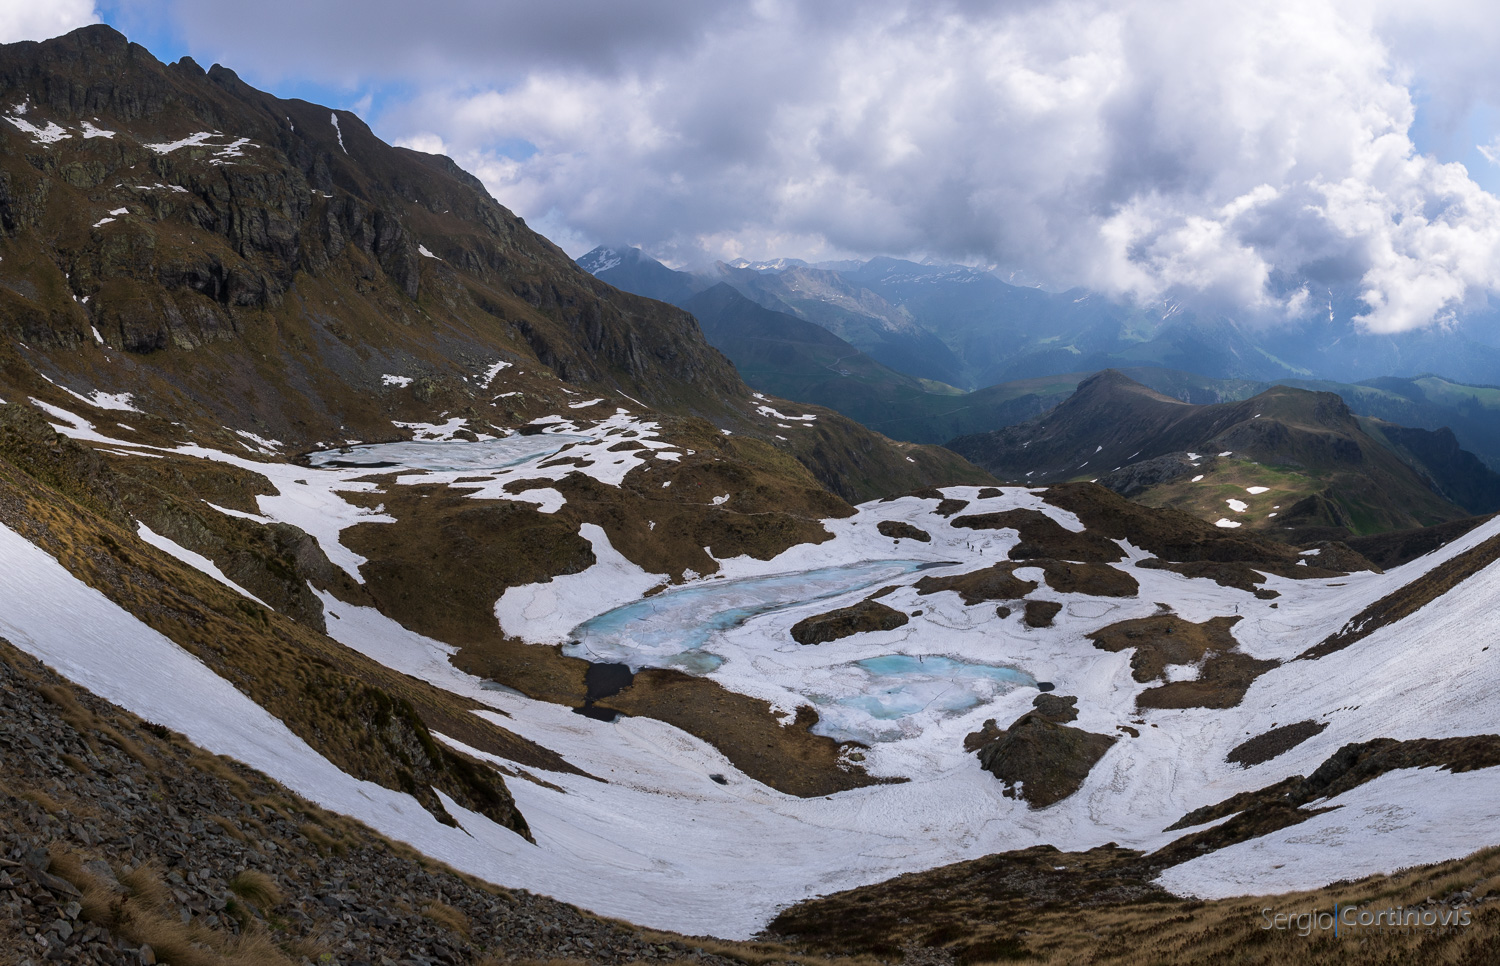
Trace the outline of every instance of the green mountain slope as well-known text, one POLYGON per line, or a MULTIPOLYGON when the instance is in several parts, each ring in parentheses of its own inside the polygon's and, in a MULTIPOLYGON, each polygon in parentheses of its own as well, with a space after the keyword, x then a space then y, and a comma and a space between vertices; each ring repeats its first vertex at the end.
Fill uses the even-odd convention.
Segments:
POLYGON ((1173 506, 1225 527, 1243 527, 1299 537, 1359 534, 1441 523, 1465 517, 1467 511, 1443 497, 1390 446, 1370 435, 1337 395, 1278 386, 1243 401, 1196 406, 1163 395, 1108 369, 1084 381, 1067 401, 1029 423, 953 440, 947 445, 1003 478, 1037 484, 1093 478, 1148 505, 1173 506))

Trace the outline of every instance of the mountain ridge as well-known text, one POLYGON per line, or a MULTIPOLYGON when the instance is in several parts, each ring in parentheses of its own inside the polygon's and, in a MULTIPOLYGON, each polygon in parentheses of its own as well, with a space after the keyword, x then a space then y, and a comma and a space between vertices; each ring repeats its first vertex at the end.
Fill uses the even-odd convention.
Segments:
MULTIPOLYGON (((1434 491, 1432 474, 1420 475, 1388 444, 1369 435, 1339 396, 1278 386, 1246 400, 1197 406, 1158 393, 1118 372, 1106 370, 1084 380, 1067 400, 1031 422, 950 441, 949 446, 1005 479, 1050 484, 1081 476, 1098 478, 1111 488, 1135 490, 1137 499, 1187 508, 1223 526, 1251 526, 1288 536, 1301 530, 1306 538, 1356 534, 1443 523, 1461 518, 1467 512, 1434 491), (1234 476, 1240 495, 1196 496, 1196 491, 1218 494, 1221 473, 1234 476), (1247 474, 1267 479, 1238 480, 1247 474)), ((1493 476, 1470 457, 1475 481, 1493 476)), ((1408 439, 1426 438, 1419 429, 1408 439)))

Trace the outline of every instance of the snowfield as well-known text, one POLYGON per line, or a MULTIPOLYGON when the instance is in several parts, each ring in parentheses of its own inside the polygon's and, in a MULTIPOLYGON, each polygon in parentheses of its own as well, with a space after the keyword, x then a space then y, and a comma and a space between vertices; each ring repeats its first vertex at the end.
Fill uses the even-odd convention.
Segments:
MULTIPOLYGON (((707 743, 647 717, 601 722, 491 686, 452 667, 449 645, 411 632, 378 612, 322 595, 330 636, 389 667, 486 704, 505 728, 555 751, 597 778, 543 773, 560 791, 517 778, 506 780, 537 839, 536 846, 447 801, 464 830, 445 829, 408 797, 350 779, 195 659, 69 575, 50 557, 9 530, 0 530, 0 633, 82 685, 219 753, 234 755, 323 805, 354 816, 459 868, 507 886, 523 887, 648 926, 742 939, 759 931, 778 909, 802 899, 938 865, 1043 843, 1074 851, 1107 843, 1152 850, 1180 835, 1162 830, 1190 810, 1312 770, 1346 742, 1495 733, 1500 682, 1500 565, 1492 565, 1431 606, 1317 662, 1291 660, 1380 598, 1500 531, 1497 518, 1433 554, 1387 573, 1299 581, 1268 576, 1273 602, 1202 579, 1132 566, 1149 554, 1124 542, 1122 568, 1141 584, 1132 599, 1058 593, 1043 582, 1029 597, 1062 605, 1053 627, 1031 629, 990 602, 967 607, 955 592, 918 595, 914 567, 936 576, 969 572, 1007 559, 1016 532, 955 529, 924 499, 867 503, 852 517, 824 522, 833 540, 794 547, 771 560, 721 559, 722 573, 661 594, 657 618, 603 617, 665 581, 621 556, 598 526, 582 527, 598 561, 587 571, 505 591, 494 607, 501 629, 536 644, 563 643, 637 665, 677 663, 787 712, 807 703, 819 709, 821 733, 867 741, 865 767, 873 774, 911 779, 803 800, 752 781, 707 743), (1114 622, 1157 614, 1159 602, 1190 622, 1238 615, 1233 634, 1248 655, 1287 662, 1258 678, 1237 708, 1138 711, 1129 652, 1098 650, 1084 635, 1114 622), (1077 728, 1118 738, 1075 794, 1043 810, 1009 797, 962 743, 989 718, 1004 727, 1031 708, 1038 681, 1078 700, 1077 728), (797 620, 858 601, 886 583, 899 586, 880 601, 912 616, 904 627, 803 647, 789 637, 797 620), (1234 746, 1273 727, 1306 720, 1328 723, 1324 732, 1250 769, 1224 760, 1234 746), (931 533, 930 544, 880 535, 880 521, 903 521, 931 533)), ((536 421, 542 434, 458 439, 393 443, 317 453, 310 468, 183 445, 174 452, 240 466, 268 476, 278 493, 257 498, 263 517, 302 526, 355 579, 364 560, 338 543, 342 528, 389 518, 346 502, 342 493, 374 491, 369 463, 395 464, 398 482, 454 484, 479 499, 517 499, 561 507, 558 490, 503 491, 508 478, 560 478, 576 468, 612 486, 644 462, 676 453, 651 424, 622 410, 594 422, 571 413, 536 421), (607 452, 626 438, 645 448, 607 452)), ((1500 768, 1456 775, 1432 769, 1393 772, 1327 802, 1335 811, 1167 870, 1160 882, 1178 893, 1212 897, 1319 887, 1333 880, 1454 857, 1500 841, 1500 768)), ((946 487, 944 495, 970 501, 964 514, 1034 508, 1076 533, 1083 523, 1023 487, 981 500, 975 487, 946 487)), ((81 416, 44 406, 62 433, 136 452, 150 451, 105 436, 81 416)), ((1197 668, 1172 668, 1173 680, 1191 679, 1197 668)), ((1039 568, 1020 568, 1017 577, 1042 580, 1039 568)), ((203 568, 155 536, 155 544, 203 568)))

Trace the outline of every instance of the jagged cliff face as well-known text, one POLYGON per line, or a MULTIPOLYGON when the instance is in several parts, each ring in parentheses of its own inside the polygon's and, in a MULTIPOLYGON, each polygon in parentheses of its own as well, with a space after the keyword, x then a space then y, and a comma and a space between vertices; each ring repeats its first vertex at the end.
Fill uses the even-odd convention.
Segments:
POLYGON ((566 380, 611 381, 649 397, 663 392, 662 365, 671 365, 672 380, 709 395, 728 393, 738 381, 719 355, 704 345, 678 311, 613 291, 572 266, 561 252, 488 197, 479 182, 448 160, 380 143, 357 117, 299 101, 284 101, 251 88, 222 66, 206 73, 188 58, 169 67, 102 25, 43 44, 12 44, 0 58, 0 89, 5 92, 0 222, 13 249, 5 293, 17 334, 37 347, 83 347, 96 327, 108 345, 139 353, 200 346, 241 337, 298 298, 301 276, 330 279, 401 324, 454 324, 536 356, 566 380))
POLYGON ((520 425, 565 403, 564 383, 624 404, 750 434, 790 452, 840 496, 859 499, 936 482, 983 479, 983 474, 939 450, 908 452, 832 414, 814 433, 777 434, 727 360, 704 341, 693 318, 678 309, 616 290, 589 275, 487 194, 480 183, 448 159, 385 145, 354 115, 262 93, 220 66, 205 72, 189 59, 166 66, 108 27, 95 26, 43 43, 0 48, 0 322, 9 337, 0 352, 0 396, 53 396, 37 372, 75 391, 131 392, 140 407, 202 433, 231 428, 282 441, 290 451, 350 438, 389 439, 406 435, 394 423, 457 414, 505 429, 520 425), (510 372, 494 381, 496 362, 510 363, 510 372))

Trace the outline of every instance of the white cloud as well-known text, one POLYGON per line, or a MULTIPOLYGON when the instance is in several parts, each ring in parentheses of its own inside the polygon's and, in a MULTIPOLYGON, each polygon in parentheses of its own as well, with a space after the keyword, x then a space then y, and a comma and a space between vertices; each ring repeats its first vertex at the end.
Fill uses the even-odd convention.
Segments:
POLYGON ((61 35, 79 27, 100 21, 92 0, 0 0, 0 43, 11 43, 19 41, 39 41, 61 35))
POLYGON ((1500 166, 1500 135, 1498 135, 1487 144, 1476 145, 1477 149, 1488 162, 1495 165, 1500 166))
POLYGON ((415 9, 394 0, 370 0, 386 14, 341 20, 352 34, 323 57, 303 48, 325 37, 299 0, 269 0, 253 9, 229 0, 205 0, 186 16, 189 35, 233 37, 268 65, 307 64, 340 77, 406 79, 415 93, 384 106, 376 128, 404 143, 442 149, 480 176, 500 200, 572 243, 631 240, 681 264, 706 255, 830 257, 849 253, 891 253, 993 263, 1057 286, 1080 284, 1133 298, 1199 298, 1248 314, 1287 318, 1312 309, 1306 291, 1345 285, 1365 293, 1367 327, 1387 332, 1440 323, 1500 290, 1497 202, 1458 166, 1420 155, 1412 141, 1416 94, 1432 124, 1458 124, 1480 101, 1500 108, 1500 21, 1481 3, 1440 0, 1420 8, 1393 0, 1271 0, 1238 6, 1166 0, 1035 0, 999 5, 962 0, 767 0, 742 6, 651 0, 628 13, 607 0, 589 0, 585 18, 569 6, 456 0, 415 9))

